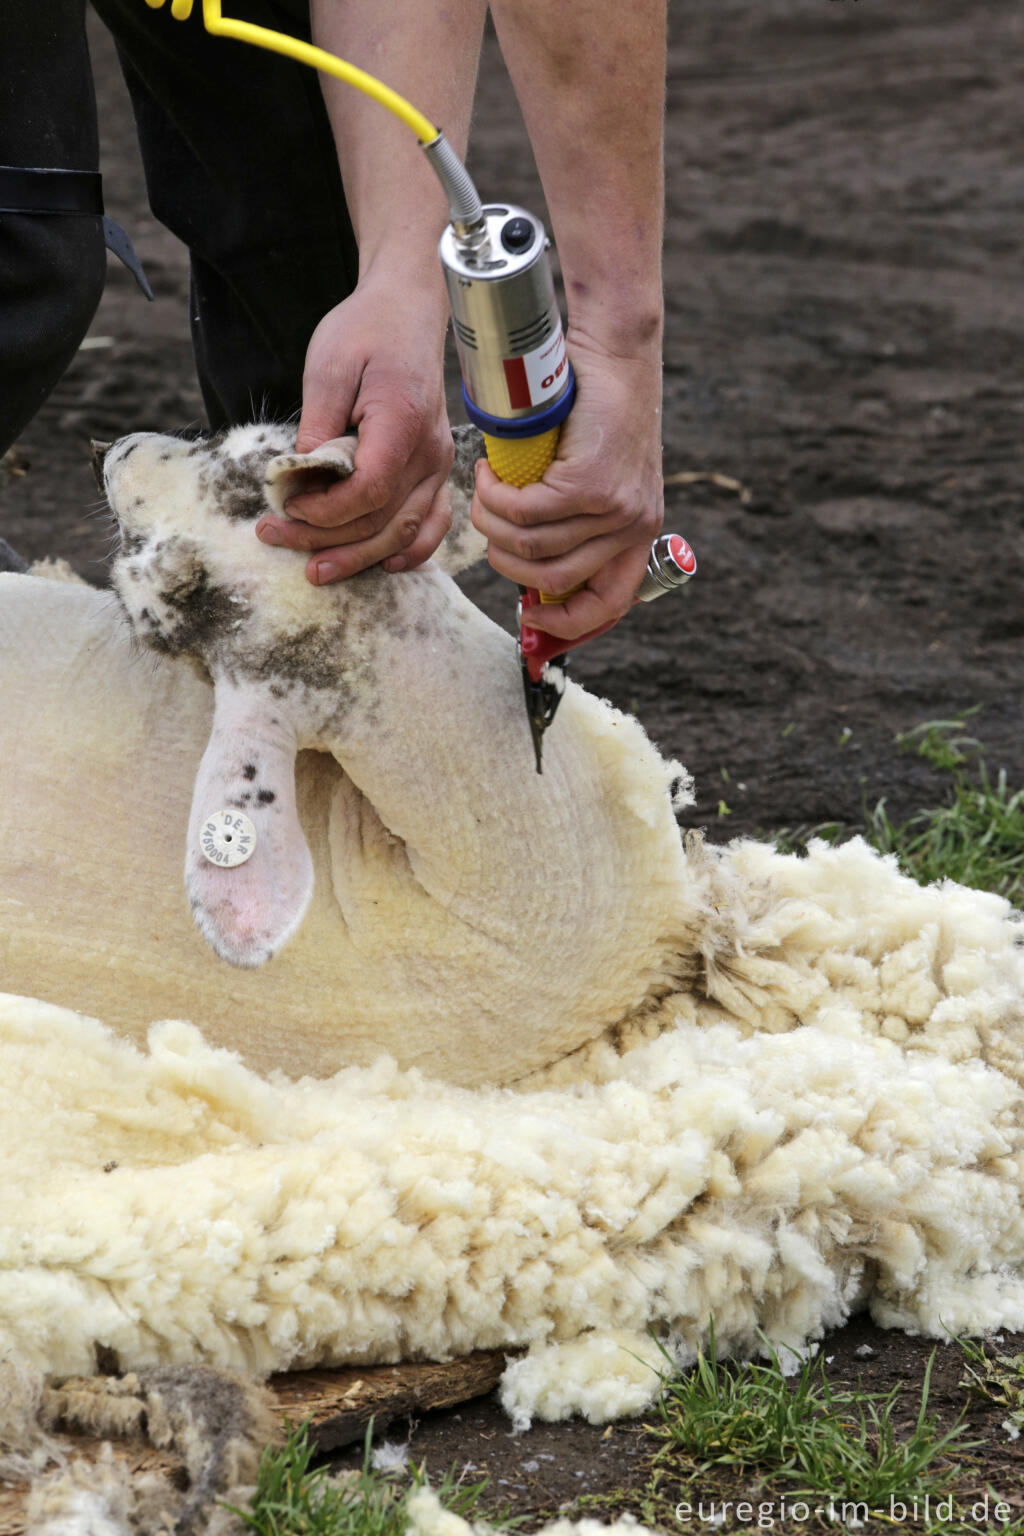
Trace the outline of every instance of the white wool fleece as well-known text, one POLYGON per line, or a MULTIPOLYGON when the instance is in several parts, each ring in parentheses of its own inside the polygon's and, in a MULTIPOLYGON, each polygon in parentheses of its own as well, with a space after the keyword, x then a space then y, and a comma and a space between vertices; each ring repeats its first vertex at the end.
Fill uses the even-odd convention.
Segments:
MULTIPOLYGON (((436 1494, 429 1487, 419 1487, 410 1494, 407 1503, 408 1522, 405 1536, 493 1536, 494 1528, 482 1521, 470 1523, 455 1513, 444 1508, 436 1494)), ((534 1536, 654 1536, 654 1532, 626 1516, 609 1524, 592 1519, 573 1521, 562 1519, 541 1527, 534 1536)))
POLYGON ((153 1026, 147 1055, 80 1015, 13 996, 0 1005, 0 1349, 11 1348, 55 1372, 90 1371, 97 1342, 116 1349, 124 1366, 190 1359, 260 1371, 318 1364, 449 1357, 477 1348, 529 1348, 505 1379, 505 1402, 517 1420, 579 1412, 595 1420, 642 1411, 659 1387, 653 1334, 681 1362, 692 1359, 712 1319, 723 1350, 754 1352, 761 1328, 777 1345, 799 1348, 865 1301, 879 1320, 934 1334, 1024 1325, 1021 1086, 995 1064, 1016 1048, 1024 958, 1005 904, 964 891, 921 891, 864 850, 814 850, 806 862, 739 847, 710 864, 719 893, 748 891, 749 912, 733 908, 734 951, 709 914, 708 954, 736 998, 763 995, 771 1029, 728 1014, 721 1001, 677 993, 635 1038, 586 1050, 519 1091, 455 1089, 383 1060, 321 1081, 261 1077, 180 1022, 153 1026), (872 887, 853 876, 874 869, 871 933, 846 941, 849 976, 839 975, 840 941, 860 902, 864 929, 872 887), (898 1040, 879 1001, 888 984, 913 1018, 898 1040), (790 1002, 814 1014, 809 1024, 783 1024, 790 1002), (818 969, 836 977, 832 1002, 818 969), (904 906, 918 902, 918 933, 904 906))

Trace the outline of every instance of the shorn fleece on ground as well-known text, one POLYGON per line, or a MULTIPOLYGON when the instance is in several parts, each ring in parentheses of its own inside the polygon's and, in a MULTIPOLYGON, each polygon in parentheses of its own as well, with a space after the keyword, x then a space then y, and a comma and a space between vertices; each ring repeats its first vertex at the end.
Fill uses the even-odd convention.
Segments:
POLYGON ((796 1348, 865 1302, 878 1322, 933 1333, 1024 1325, 1020 1059, 1021 930, 1001 899, 949 886, 921 890, 859 842, 796 859, 750 843, 716 853, 690 848, 709 885, 707 989, 669 998, 616 1044, 603 1040, 513 1090, 455 1089, 384 1061, 321 1081, 259 1076, 181 1022, 154 1025, 147 1054, 74 1013, 9 995, 0 1006, 0 1095, 4 1166, 0 1189, 0 1345, 59 1373, 93 1370, 97 1343, 115 1349, 124 1365, 195 1360, 262 1371, 316 1363, 452 1356, 478 1347, 529 1346, 505 1371, 504 1403, 518 1420, 580 1412, 595 1420, 642 1410, 656 1391, 657 1337, 681 1360, 692 1357, 713 1315, 720 1344, 742 1352, 757 1348, 757 1330, 796 1348))

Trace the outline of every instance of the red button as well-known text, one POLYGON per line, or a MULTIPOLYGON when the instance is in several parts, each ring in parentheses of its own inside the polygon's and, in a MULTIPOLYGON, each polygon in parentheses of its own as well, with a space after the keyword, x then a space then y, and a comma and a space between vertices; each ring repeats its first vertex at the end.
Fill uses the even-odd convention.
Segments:
POLYGON ((672 534, 669 540, 668 551, 671 557, 681 571, 691 576, 696 571, 696 557, 685 539, 677 534, 672 534))

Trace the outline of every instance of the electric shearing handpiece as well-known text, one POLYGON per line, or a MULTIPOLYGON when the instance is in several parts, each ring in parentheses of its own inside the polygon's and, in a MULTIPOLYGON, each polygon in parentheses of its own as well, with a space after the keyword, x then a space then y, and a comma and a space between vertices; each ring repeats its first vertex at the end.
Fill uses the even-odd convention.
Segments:
MULTIPOLYGON (((575 399, 575 379, 568 357, 548 256, 550 244, 540 220, 511 203, 483 206, 470 225, 452 221, 441 238, 439 252, 447 285, 467 416, 483 433, 488 461, 498 478, 519 488, 541 479, 555 457, 560 431, 575 399)), ((567 642, 521 623, 522 603, 560 602, 567 595, 520 588, 519 659, 537 772, 542 773, 542 742, 564 692, 568 650, 582 641, 567 642)), ((646 575, 634 601, 648 601, 686 582, 696 571, 696 559, 686 541, 674 534, 661 536, 652 547, 646 575)))
MULTIPOLYGON (((568 356, 547 253, 549 245, 543 226, 524 209, 508 204, 485 206, 475 227, 461 232, 450 223, 440 241, 440 257, 447 285, 467 416, 483 433, 488 461, 498 478, 519 487, 539 481, 555 456, 561 425, 572 407, 576 385, 568 356)), ((541 634, 520 623, 520 664, 537 771, 541 771, 542 735, 553 718, 564 688, 565 645, 560 642, 551 657, 542 660, 531 638, 541 634)), ((532 603, 544 599, 539 593, 520 589, 532 603)))
MULTIPOLYGON (((547 253, 550 245, 541 222, 526 211, 505 202, 483 206, 473 182, 444 135, 410 103, 370 74, 318 47, 259 26, 221 16, 221 0, 202 0, 202 16, 207 32, 268 49, 322 71, 362 91, 403 121, 416 135, 445 191, 451 218, 439 246, 449 297, 467 415, 483 431, 488 462, 500 480, 521 487, 541 479, 555 456, 561 425, 572 408, 575 390, 547 253)), ((541 772, 542 740, 564 691, 565 652, 581 641, 565 642, 520 623, 519 655, 537 772, 541 772)), ((686 541, 674 533, 656 540, 636 601, 647 601, 689 580, 697 563, 686 541)), ((521 588, 521 595, 530 603, 561 601, 567 597, 521 588)), ((179 21, 189 18, 195 0, 171 0, 171 14, 179 21)), ((166 0, 145 0, 152 9, 160 9, 166 0)))

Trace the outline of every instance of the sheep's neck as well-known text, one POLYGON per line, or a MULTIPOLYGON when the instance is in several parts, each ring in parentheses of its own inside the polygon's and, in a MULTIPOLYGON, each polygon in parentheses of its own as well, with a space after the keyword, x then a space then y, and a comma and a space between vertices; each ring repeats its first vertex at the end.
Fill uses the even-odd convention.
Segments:
POLYGON ((346 674, 353 702, 339 711, 330 735, 310 743, 330 749, 389 829, 422 858, 492 870, 513 857, 525 838, 553 836, 564 818, 567 773, 556 743, 541 779, 536 774, 513 641, 463 596, 452 581, 434 568, 410 577, 391 578, 399 588, 400 607, 393 625, 372 635, 372 652, 355 657, 346 674))

